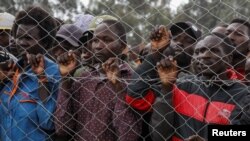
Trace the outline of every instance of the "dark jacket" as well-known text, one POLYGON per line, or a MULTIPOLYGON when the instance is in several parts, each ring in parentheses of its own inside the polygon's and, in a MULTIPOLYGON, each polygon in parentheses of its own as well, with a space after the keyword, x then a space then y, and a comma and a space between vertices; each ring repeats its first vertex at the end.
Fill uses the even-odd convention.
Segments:
MULTIPOLYGON (((188 76, 177 80, 171 93, 164 94, 167 104, 164 105, 169 114, 166 114, 164 120, 167 121, 163 124, 171 125, 173 120, 169 117, 174 117, 173 128, 177 130, 171 140, 181 140, 187 138, 192 135, 197 134, 207 139, 207 125, 212 124, 227 124, 236 123, 243 124, 238 120, 245 114, 243 110, 244 100, 248 95, 247 87, 239 82, 234 80, 225 81, 218 85, 210 81, 204 81, 202 77, 188 76)), ((134 108, 141 111, 147 111, 151 109, 155 112, 161 113, 160 109, 152 109, 155 103, 155 99, 158 97, 164 97, 159 86, 159 80, 155 66, 156 66, 157 58, 149 56, 143 64, 139 67, 137 71, 133 76, 133 81, 129 86, 128 93, 125 100, 134 108)), ((158 133, 166 131, 174 131, 168 126, 162 126, 162 129, 157 129, 158 133)), ((167 138, 174 133, 165 132, 167 138)), ((163 120, 161 116, 160 121, 163 120)))
POLYGON ((161 93, 160 82, 156 68, 156 64, 163 56, 159 54, 153 54, 148 56, 142 64, 137 68, 132 76, 133 81, 129 84, 128 89, 128 93, 126 96, 126 101, 134 108, 140 112, 144 115, 150 113, 150 122, 144 122, 144 127, 149 127, 149 129, 142 128, 145 130, 151 130, 145 132, 150 133, 152 139, 156 141, 165 140, 173 133, 173 109, 171 104, 172 100, 168 100, 170 95, 164 95, 161 93), (169 115, 166 118, 165 115, 169 115), (169 133, 171 134, 166 134, 166 132, 169 133), (164 130, 160 129, 164 128, 164 130))

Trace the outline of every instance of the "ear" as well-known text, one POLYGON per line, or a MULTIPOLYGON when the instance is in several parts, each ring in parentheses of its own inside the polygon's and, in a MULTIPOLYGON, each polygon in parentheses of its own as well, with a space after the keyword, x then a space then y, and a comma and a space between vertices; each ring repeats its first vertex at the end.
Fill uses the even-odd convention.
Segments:
POLYGON ((123 57, 120 59, 125 60, 126 59, 128 55, 129 49, 125 43, 121 42, 120 48, 121 46, 121 52, 120 56, 123 57))
POLYGON ((122 41, 120 41, 120 47, 122 54, 127 54, 128 50, 127 44, 122 41))
POLYGON ((225 56, 225 61, 226 61, 228 66, 231 67, 232 62, 233 58, 233 55, 231 54, 227 54, 226 58, 225 56))
POLYGON ((127 44, 123 41, 120 41, 120 45, 123 51, 124 50, 127 48, 127 44))
POLYGON ((122 54, 128 55, 129 51, 129 48, 127 46, 123 47, 122 45, 122 54))

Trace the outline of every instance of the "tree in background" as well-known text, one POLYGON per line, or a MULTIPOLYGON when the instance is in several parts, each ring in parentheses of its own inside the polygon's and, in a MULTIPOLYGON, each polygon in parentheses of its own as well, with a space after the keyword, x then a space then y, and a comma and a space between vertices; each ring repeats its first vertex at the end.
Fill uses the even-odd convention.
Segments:
POLYGON ((198 25, 202 28, 205 33, 215 26, 219 23, 227 23, 231 21, 233 19, 237 17, 238 18, 243 18, 248 20, 248 16, 250 13, 249 9, 250 7, 250 2, 247 0, 236 0, 238 1, 232 0, 189 0, 189 2, 179 7, 176 14, 173 16, 176 17, 172 20, 177 21, 187 21, 187 20, 197 24, 198 25))
POLYGON ((168 25, 171 21, 172 18, 169 5, 170 0, 159 0, 155 1, 147 0, 89 0, 89 4, 84 6, 80 0, 0 0, 0 13, 5 11, 13 14, 14 15, 18 10, 22 9, 28 5, 30 5, 38 3, 45 8, 49 12, 53 13, 55 17, 62 19, 67 22, 72 22, 74 19, 74 15, 81 13, 89 13, 93 15, 97 15, 108 14, 116 17, 121 20, 124 24, 128 33, 128 43, 133 46, 144 42, 149 33, 152 29, 154 25, 161 24, 168 25))
POLYGON ((79 1, 81 0, 0 0, 0 12, 8 12, 14 15, 16 14, 16 12, 20 10, 25 8, 30 5, 37 5, 41 6, 47 11, 50 13, 53 13, 54 16, 64 20, 67 21, 72 21, 74 15, 79 13, 84 9, 84 5, 79 1))
POLYGON ((154 26, 155 25, 159 24, 163 24, 167 25, 169 24, 172 17, 171 14, 169 5, 170 1, 171 0, 159 0, 155 1, 147 0, 91 0, 87 8, 87 12, 88 12, 94 15, 108 14, 116 17, 121 20, 124 24, 128 33, 128 43, 132 45, 133 46, 145 41, 145 39, 147 40, 148 35, 154 26))
POLYGON ((134 47, 142 42, 148 42, 147 38, 149 33, 155 25, 163 24, 166 25, 179 21, 190 21, 197 24, 206 33, 218 23, 227 23, 236 17, 240 17, 247 18, 250 13, 250 2, 246 0, 191 0, 186 4, 179 6, 176 13, 172 13, 170 5, 169 5, 171 0, 103 0, 89 0, 88 5, 84 5, 83 2, 87 0, 0 0, 0 13, 5 11, 14 14, 19 10, 27 6, 38 3, 45 8, 49 12, 53 13, 55 17, 62 19, 67 22, 72 22, 74 19, 74 15, 81 13, 89 13, 93 15, 97 15, 108 14, 116 17, 122 21, 126 27, 128 34, 128 43, 134 47))

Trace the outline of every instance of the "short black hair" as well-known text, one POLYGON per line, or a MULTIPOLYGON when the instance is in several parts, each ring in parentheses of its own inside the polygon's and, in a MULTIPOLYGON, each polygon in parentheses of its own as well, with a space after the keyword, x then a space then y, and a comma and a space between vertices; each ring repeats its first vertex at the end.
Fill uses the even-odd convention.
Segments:
POLYGON ((116 34, 124 44, 127 44, 126 33, 126 31, 122 23, 120 22, 122 21, 112 20, 105 20, 101 23, 104 23, 108 25, 110 29, 111 28, 115 28, 114 29, 116 32, 116 34))
POLYGON ((23 10, 19 11, 16 16, 12 30, 13 37, 16 38, 16 34, 18 27, 20 24, 29 25, 38 25, 39 30, 40 29, 39 33, 41 38, 40 42, 44 45, 45 49, 48 49, 52 47, 57 30, 57 26, 55 18, 54 18, 47 12, 40 7, 38 6, 30 6, 23 10))
POLYGON ((223 47, 224 52, 227 54, 228 54, 232 53, 235 49, 235 47, 234 47, 232 42, 226 35, 219 33, 212 33, 209 35, 215 36, 221 39, 222 40, 221 44, 223 47))
POLYGON ((233 24, 231 23, 238 23, 243 25, 247 27, 248 29, 248 34, 250 37, 250 23, 246 20, 238 18, 235 19, 234 19, 229 23, 233 24))

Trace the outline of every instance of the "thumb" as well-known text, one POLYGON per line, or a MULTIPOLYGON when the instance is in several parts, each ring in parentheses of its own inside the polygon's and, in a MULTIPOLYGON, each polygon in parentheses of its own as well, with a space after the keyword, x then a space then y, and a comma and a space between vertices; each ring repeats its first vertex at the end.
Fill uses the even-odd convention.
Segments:
POLYGON ((29 64, 30 62, 31 55, 30 54, 26 52, 26 57, 29 64))
POLYGON ((38 54, 36 58, 37 58, 38 61, 40 66, 44 66, 44 56, 42 54, 38 54))

